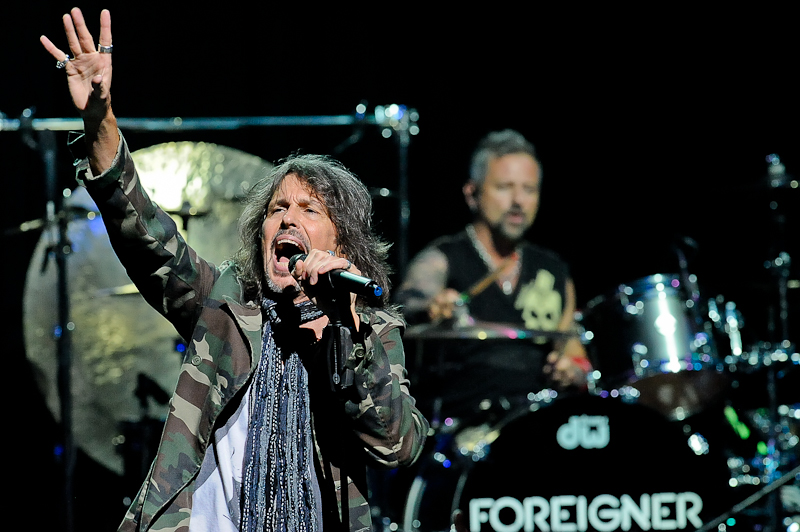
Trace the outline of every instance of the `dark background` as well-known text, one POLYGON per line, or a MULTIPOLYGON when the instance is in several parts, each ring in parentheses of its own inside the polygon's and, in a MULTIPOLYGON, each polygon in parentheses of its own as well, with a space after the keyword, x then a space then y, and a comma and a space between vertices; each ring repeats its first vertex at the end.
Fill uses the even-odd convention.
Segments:
MULTIPOLYGON (((746 341, 777 340, 777 284, 763 264, 784 250, 793 256, 797 226, 796 190, 766 188, 767 154, 778 153, 789 174, 800 175, 796 16, 770 8, 676 8, 671 4, 649 4, 646 10, 535 3, 519 11, 503 5, 420 11, 401 4, 348 12, 237 3, 153 2, 100 3, 93 0, 80 5, 95 32, 100 8, 111 8, 114 43, 114 109, 124 118, 349 115, 363 99, 369 106, 399 103, 418 110, 420 131, 409 147, 410 228, 407 245, 412 254, 435 236, 459 230, 469 218, 460 191, 474 144, 489 131, 511 126, 535 143, 544 169, 542 206, 530 238, 560 253, 571 264, 581 306, 623 282, 678 269, 674 245, 682 243, 705 295, 735 301, 746 319, 746 341)), ((60 494, 59 465, 51 456, 55 435, 52 419, 41 401, 26 360, 21 313, 25 274, 39 233, 3 234, 4 345, 12 389, 6 457, 19 472, 11 476, 21 511, 44 524, 56 518, 60 494)), ((42 32, 63 46, 60 18, 73 4, 53 2, 15 2, 0 13, 3 62, 0 72, 0 111, 13 120, 32 107, 36 118, 76 118, 61 73, 37 41, 42 32)), ((295 151, 330 153, 352 133, 349 127, 276 127, 184 133, 126 133, 133 150, 173 139, 217 142, 274 161, 295 151)), ((39 154, 25 145, 19 132, 0 132, 0 155, 3 161, 2 229, 43 216, 45 183, 39 154)), ((397 137, 382 139, 378 128, 367 128, 362 142, 335 155, 372 187, 396 188, 398 181, 397 137)), ((397 205, 392 199, 376 199, 376 223, 387 239, 397 240, 397 205)), ((65 133, 58 133, 60 187, 74 187, 65 133)), ((104 495, 102 470, 92 479, 91 465, 85 465, 83 501, 104 495)), ((99 531, 114 528, 121 515, 115 506, 109 519, 101 509, 93 513, 99 531)), ((794 291, 790 290, 789 339, 795 330, 794 291)))

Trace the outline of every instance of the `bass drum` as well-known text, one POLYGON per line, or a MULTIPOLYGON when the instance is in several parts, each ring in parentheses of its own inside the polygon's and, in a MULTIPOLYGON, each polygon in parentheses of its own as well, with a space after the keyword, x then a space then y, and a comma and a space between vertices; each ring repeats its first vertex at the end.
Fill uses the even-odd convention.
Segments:
POLYGON ((695 443, 703 436, 684 434, 683 427, 672 423, 649 408, 615 399, 585 394, 531 406, 535 410, 516 414, 494 427, 469 427, 437 439, 435 450, 426 458, 410 487, 402 519, 404 532, 457 530, 509 532, 543 530, 583 532, 621 530, 694 530, 730 506, 726 460, 695 443))

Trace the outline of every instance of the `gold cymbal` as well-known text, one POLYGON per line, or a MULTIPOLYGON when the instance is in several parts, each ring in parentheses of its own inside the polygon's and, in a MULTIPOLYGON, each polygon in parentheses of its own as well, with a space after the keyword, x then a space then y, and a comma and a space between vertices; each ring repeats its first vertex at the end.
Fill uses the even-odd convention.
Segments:
POLYGON ((183 227, 184 237, 200 256, 215 262, 231 256, 238 248, 236 229, 241 210, 240 202, 250 188, 267 173, 271 165, 259 157, 231 148, 210 143, 171 142, 157 145, 134 152, 133 157, 145 188, 152 199, 175 218, 180 218, 179 227, 183 227))
MULTIPOLYGON (((180 339, 171 325, 142 299, 112 250, 101 219, 93 214, 96 207, 86 191, 79 187, 65 202, 65 208, 83 207, 91 215, 70 221, 67 233, 73 248, 67 260, 67 271, 72 349, 73 432, 76 444, 93 459, 113 472, 123 474, 123 457, 117 450, 123 423, 135 422, 146 417, 165 418, 169 408, 151 398, 142 405, 136 394, 138 375, 147 376, 169 395, 174 390, 181 364, 180 339)), ((205 259, 217 264, 233 255, 238 248, 237 224, 240 212, 240 200, 248 189, 270 169, 271 165, 258 157, 230 148, 209 143, 175 142, 157 145, 132 153, 142 182, 149 195, 175 218, 188 243, 205 259)), ((56 341, 54 330, 57 324, 57 274, 55 262, 47 259, 50 243, 44 233, 34 252, 27 274, 23 305, 23 323, 27 357, 34 367, 49 409, 56 419, 60 418, 57 376, 56 341)))

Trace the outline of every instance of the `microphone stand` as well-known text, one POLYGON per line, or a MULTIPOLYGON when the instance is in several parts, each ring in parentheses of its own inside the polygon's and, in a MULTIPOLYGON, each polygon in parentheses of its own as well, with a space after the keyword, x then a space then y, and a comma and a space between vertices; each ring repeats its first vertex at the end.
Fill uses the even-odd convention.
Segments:
MULTIPOLYGON (((352 336, 355 330, 355 323, 350 308, 350 291, 332 288, 320 297, 328 298, 332 304, 328 310, 329 323, 326 327, 327 337, 326 348, 326 355, 331 388, 334 393, 347 388, 353 384, 353 376, 351 371, 345 369, 345 363, 350 353, 344 352, 344 347, 352 344, 352 336)), ((328 279, 329 286, 333 286, 328 279)))

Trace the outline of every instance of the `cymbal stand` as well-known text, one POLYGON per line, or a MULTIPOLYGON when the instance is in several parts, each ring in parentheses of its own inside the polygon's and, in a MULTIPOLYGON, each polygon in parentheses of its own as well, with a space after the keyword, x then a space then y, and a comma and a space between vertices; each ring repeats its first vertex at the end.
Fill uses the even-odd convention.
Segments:
MULTIPOLYGON (((791 260, 790 255, 785 250, 786 218, 777 199, 771 199, 768 207, 771 211, 775 229, 772 233, 774 238, 772 251, 775 258, 765 263, 765 267, 775 277, 778 299, 778 324, 770 323, 770 332, 774 334, 772 345, 780 345, 780 348, 788 349, 791 344, 789 337, 789 319, 788 288, 791 260)), ((780 434, 777 389, 777 366, 772 359, 767 366, 768 419, 770 423, 767 446, 768 452, 765 458, 765 474, 768 485, 780 478, 779 466, 781 458, 778 446, 780 434)), ((778 155, 772 154, 766 157, 768 163, 767 178, 770 190, 785 189, 788 177, 778 155)), ((780 500, 777 492, 773 490, 767 494, 767 513, 769 517, 769 530, 774 532, 778 530, 780 515, 780 500)))
MULTIPOLYGON (((679 244, 675 244, 673 248, 678 258, 679 267, 682 285, 685 289, 685 297, 687 297, 687 305, 691 300, 690 313, 696 326, 702 325, 702 318, 700 312, 700 294, 698 285, 695 278, 690 273, 689 266, 689 262, 683 248, 679 244)), ((697 244, 694 240, 687 237, 680 238, 682 244, 696 248, 697 244)))
POLYGON ((411 137, 419 133, 417 122, 419 118, 418 112, 403 105, 392 104, 388 106, 377 106, 375 110, 376 121, 383 127, 381 134, 386 138, 396 135, 398 150, 398 187, 397 194, 399 206, 399 231, 396 273, 401 278, 405 275, 409 253, 408 244, 408 239, 410 211, 408 187, 408 155, 411 137))
MULTIPOLYGON (((764 474, 769 485, 780 476, 779 466, 781 459, 781 452, 778 446, 780 434, 777 389, 777 364, 772 359, 766 368, 768 403, 768 417, 770 429, 767 435, 767 454, 764 458, 764 474)), ((766 265, 776 278, 779 300, 779 331, 778 336, 780 348, 787 348, 791 345, 788 339, 788 304, 787 293, 790 261, 787 253, 781 252, 777 258, 766 265)), ((767 495, 767 513, 770 525, 769 530, 773 532, 777 531, 780 518, 780 500, 776 491, 770 491, 767 495)), ((774 345, 769 354, 763 356, 770 356, 774 349, 774 345)))
POLYGON ((67 269, 67 259, 72 249, 67 235, 68 217, 63 215, 63 196, 57 189, 58 182, 57 161, 57 145, 54 131, 47 129, 39 130, 37 138, 33 136, 32 119, 33 111, 27 109, 21 120, 24 143, 29 147, 38 151, 41 155, 44 168, 46 187, 46 217, 44 223, 44 234, 49 236, 50 242, 46 259, 54 259, 57 271, 57 320, 54 330, 56 341, 57 375, 57 385, 60 408, 61 449, 57 449, 63 468, 64 479, 63 506, 64 518, 63 522, 65 531, 72 532, 74 523, 73 501, 74 476, 76 453, 73 434, 73 408, 71 376, 72 357, 71 329, 67 269))

